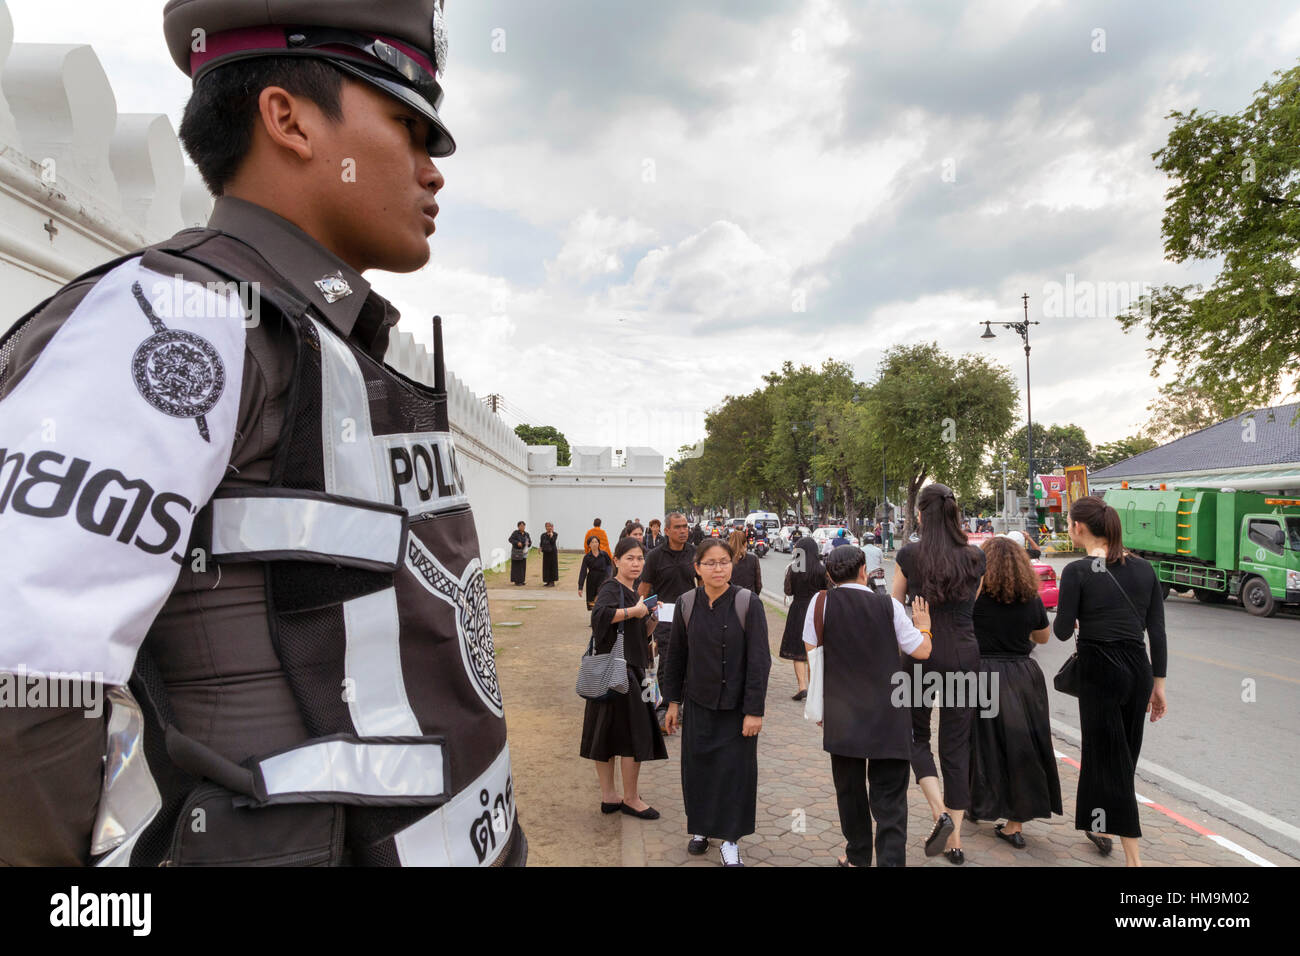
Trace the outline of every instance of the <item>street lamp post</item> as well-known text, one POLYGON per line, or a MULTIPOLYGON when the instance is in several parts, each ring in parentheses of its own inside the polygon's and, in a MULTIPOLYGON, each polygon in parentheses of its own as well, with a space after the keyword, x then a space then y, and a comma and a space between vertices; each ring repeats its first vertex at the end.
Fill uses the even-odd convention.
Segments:
MULTIPOLYGON (((1026 360, 1026 389, 1028 461, 1028 486, 1029 512, 1026 518, 1026 529, 1036 535, 1037 529, 1037 518, 1033 492, 1034 474, 1032 427, 1032 410, 1030 384, 1030 355, 1029 326, 1042 323, 1028 320, 1028 293, 1022 295, 1025 319, 1021 322, 997 322, 1001 327, 1013 330, 1019 334, 1023 341, 1026 360)), ((993 321, 984 321, 986 327, 981 339, 991 339, 996 337, 991 328, 993 321)))

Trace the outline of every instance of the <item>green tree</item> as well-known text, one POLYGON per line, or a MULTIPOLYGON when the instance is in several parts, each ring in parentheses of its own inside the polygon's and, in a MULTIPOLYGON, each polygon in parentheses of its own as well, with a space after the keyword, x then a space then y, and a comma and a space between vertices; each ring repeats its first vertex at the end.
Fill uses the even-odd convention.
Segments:
POLYGON ((851 366, 828 358, 819 371, 805 364, 796 368, 791 361, 784 362, 780 370, 766 375, 770 429, 764 461, 764 470, 769 496, 778 500, 791 500, 803 515, 802 500, 806 484, 815 478, 817 483, 827 483, 833 476, 813 470, 814 449, 821 453, 820 443, 826 441, 826 436, 818 438, 819 414, 824 404, 848 401, 855 388, 851 366))
POLYGON ((557 447, 557 466, 568 466, 571 461, 569 444, 565 436, 555 426, 532 426, 524 424, 518 424, 514 430, 516 435, 529 445, 553 445, 557 447))
POLYGON ((1175 262, 1221 260, 1220 270, 1210 290, 1197 285, 1166 285, 1139 300, 1138 305, 1117 318, 1126 330, 1145 325, 1154 374, 1172 363, 1181 383, 1237 410, 1261 405, 1277 394, 1300 358, 1300 127, 1300 67, 1296 65, 1260 88, 1256 99, 1239 113, 1230 115, 1174 111, 1168 115, 1176 122, 1164 147, 1152 155, 1171 180, 1162 227, 1165 256, 1175 262))
MULTIPOLYGON (((1033 424, 1033 446, 1035 462, 1035 474, 1049 473, 1056 469, 1076 465, 1093 467, 1094 450, 1083 429, 1075 424, 1045 426, 1039 422, 1033 424)), ((1025 496, 1027 485, 1027 427, 1021 426, 1007 438, 996 443, 989 467, 985 470, 984 479, 990 489, 997 489, 1000 496, 1002 479, 1000 472, 1003 460, 1007 462, 1007 491, 1016 495, 1025 496)))
POLYGON ((1099 470, 1127 459, 1155 447, 1157 443, 1149 437, 1139 434, 1114 442, 1102 444, 1097 446, 1094 459, 1093 470, 1099 470))
POLYGON ((978 494, 983 456, 1011 427, 1016 400, 1015 384, 1009 370, 975 354, 953 359, 934 343, 890 348, 881 361, 879 378, 866 394, 870 424, 883 444, 890 471, 903 475, 907 498, 904 535, 910 531, 914 520, 916 497, 927 480, 934 479, 949 485, 964 499, 973 499, 978 494))
POLYGON ((1250 410, 1256 406, 1242 402, 1239 398, 1218 396, 1198 385, 1175 381, 1162 388, 1158 398, 1148 406, 1150 418, 1143 434, 1160 443, 1175 440, 1250 410))

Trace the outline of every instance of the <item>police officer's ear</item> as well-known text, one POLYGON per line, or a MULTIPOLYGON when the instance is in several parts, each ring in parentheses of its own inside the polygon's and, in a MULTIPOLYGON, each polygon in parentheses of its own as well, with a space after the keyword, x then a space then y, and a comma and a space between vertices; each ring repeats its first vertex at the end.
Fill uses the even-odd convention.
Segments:
POLYGON ((321 137, 329 120, 316 103, 309 99, 294 94, 279 86, 268 86, 262 90, 258 98, 258 117, 255 124, 254 142, 259 138, 258 134, 263 134, 274 148, 286 150, 303 162, 310 162, 321 148, 321 137))

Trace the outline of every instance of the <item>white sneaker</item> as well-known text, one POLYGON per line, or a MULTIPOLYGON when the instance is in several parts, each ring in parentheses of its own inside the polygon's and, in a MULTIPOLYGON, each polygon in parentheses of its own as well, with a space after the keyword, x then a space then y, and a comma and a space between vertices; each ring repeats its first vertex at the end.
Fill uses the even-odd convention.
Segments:
POLYGON ((721 847, 721 853, 723 865, 729 867, 743 867, 744 864, 740 856, 738 844, 733 842, 724 842, 721 847))

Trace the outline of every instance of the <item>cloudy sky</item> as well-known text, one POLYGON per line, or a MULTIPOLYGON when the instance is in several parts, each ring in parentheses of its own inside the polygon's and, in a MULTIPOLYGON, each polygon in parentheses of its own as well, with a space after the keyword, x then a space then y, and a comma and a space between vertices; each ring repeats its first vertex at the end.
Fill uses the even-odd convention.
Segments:
MULTIPOLYGON (((451 52, 443 114, 460 147, 439 165, 447 178, 430 265, 413 275, 371 274, 377 288, 402 308, 404 329, 427 341, 431 314, 445 316, 449 366, 478 394, 499 393, 531 422, 557 425, 573 444, 649 445, 669 455, 703 435, 704 411, 728 394, 749 391, 784 360, 816 365, 829 356, 849 362, 869 382, 885 347, 933 339, 951 353, 980 351, 1008 366, 1024 389, 1023 350, 1013 332, 982 342, 978 322, 1020 320, 1022 292, 1030 295, 1035 421, 1079 423, 1096 444, 1135 432, 1156 389, 1140 335, 1125 336, 1107 308, 1147 285, 1210 279, 1213 271, 1164 262, 1159 229, 1166 181, 1150 157, 1166 140, 1171 109, 1239 111, 1273 70, 1291 68, 1300 56, 1300 9, 1287 2, 1076 2, 985 0, 963 3, 812 0, 662 0, 644 4, 520 0, 449 0, 451 52)), ((189 85, 165 54, 159 0, 7 0, 18 42, 91 42, 101 58, 122 111, 168 113, 177 125, 189 85)))

